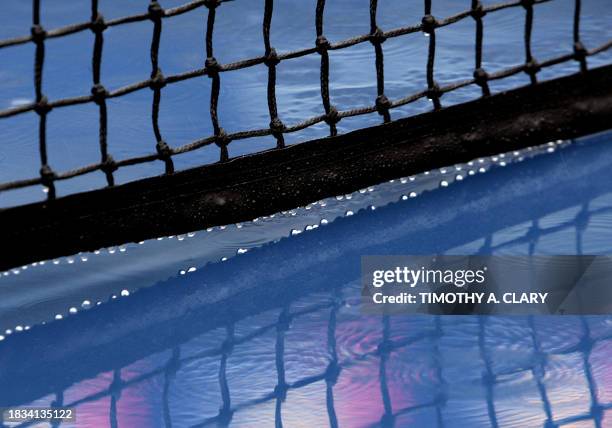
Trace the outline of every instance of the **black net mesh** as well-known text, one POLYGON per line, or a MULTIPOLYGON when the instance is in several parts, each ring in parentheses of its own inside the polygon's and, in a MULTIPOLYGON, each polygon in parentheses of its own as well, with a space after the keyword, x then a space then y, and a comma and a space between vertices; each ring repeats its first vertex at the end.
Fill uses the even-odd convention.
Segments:
POLYGON ((479 0, 472 0, 471 8, 446 18, 437 18, 432 15, 432 0, 425 0, 422 21, 413 25, 384 31, 377 24, 377 0, 370 0, 370 33, 331 43, 325 36, 323 19, 326 0, 318 0, 316 7, 316 37, 314 46, 289 52, 277 52, 271 44, 270 35, 274 0, 266 0, 262 27, 264 44, 263 55, 223 65, 215 59, 213 36, 216 12, 225 0, 201 0, 166 9, 156 1, 152 1, 143 13, 106 21, 100 13, 97 0, 91 1, 91 17, 89 21, 53 29, 45 29, 40 17, 40 0, 33 0, 33 13, 31 35, 0 40, 0 49, 27 43, 35 44, 34 80, 35 102, 0 111, 0 118, 4 119, 34 111, 39 117, 39 133, 40 175, 33 178, 0 183, 0 191, 43 184, 48 190, 48 199, 56 198, 55 182, 98 171, 104 173, 108 186, 115 184, 114 172, 121 167, 150 162, 164 162, 166 175, 174 172, 173 156, 214 144, 218 145, 220 161, 228 161, 228 146, 231 141, 273 135, 279 148, 285 147, 284 134, 301 130, 322 122, 328 124, 332 136, 337 134, 336 124, 344 118, 378 112, 385 123, 392 120, 391 110, 427 97, 436 111, 442 108, 441 98, 444 94, 471 85, 479 85, 483 96, 490 96, 489 82, 526 72, 534 86, 538 83, 538 72, 544 68, 570 61, 577 61, 582 72, 587 72, 587 58, 612 48, 612 41, 588 48, 582 43, 580 35, 581 0, 575 0, 573 26, 573 52, 552 58, 542 59, 533 57, 531 45, 535 9, 539 5, 553 0, 518 0, 484 6, 479 0), (99 140, 100 162, 65 171, 55 171, 49 163, 46 130, 47 117, 56 108, 95 102, 99 110, 99 140), (210 114, 214 134, 178 147, 170 147, 164 139, 158 121, 161 98, 164 86, 207 75, 211 81, 210 114), (226 133, 220 123, 217 111, 222 74, 254 66, 262 63, 268 67, 267 100, 270 116, 270 127, 230 133, 226 133), (75 97, 50 100, 46 97, 43 84, 43 69, 45 62, 45 41, 88 30, 94 34, 92 54, 92 86, 91 93, 75 97), (149 20, 153 26, 150 50, 151 64, 151 78, 113 89, 104 87, 100 74, 105 29, 149 20), (109 153, 107 141, 107 100, 149 88, 153 92, 151 123, 156 141, 151 143, 151 154, 117 160, 109 153), (377 95, 371 106, 339 111, 331 102, 329 89, 330 83, 329 51, 341 49, 367 42, 371 43, 374 49, 377 89, 377 95), (280 62, 317 53, 321 57, 320 80, 322 113, 293 124, 283 124, 276 100, 276 67, 280 62), (192 11, 198 8, 208 8, 205 37, 206 60, 204 67, 172 75, 164 75, 159 67, 158 54, 163 23, 167 19, 192 11), (390 99, 385 94, 384 61, 383 45, 385 40, 423 31, 429 36, 425 83, 422 90, 397 99, 390 99), (525 62, 513 67, 490 73, 483 68, 482 59, 485 15, 509 8, 523 8, 525 12, 524 39, 525 62), (469 18, 475 21, 474 68, 473 77, 443 85, 437 83, 435 77, 436 30, 469 18))

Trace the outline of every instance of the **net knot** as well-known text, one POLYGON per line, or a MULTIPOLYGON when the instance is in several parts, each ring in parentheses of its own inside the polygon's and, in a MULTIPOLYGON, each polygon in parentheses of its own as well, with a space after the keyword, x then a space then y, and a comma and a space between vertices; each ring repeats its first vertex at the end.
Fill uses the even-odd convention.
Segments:
POLYGON ((271 130, 273 135, 279 135, 283 133, 286 129, 285 125, 282 122, 278 117, 273 118, 270 123, 270 128, 271 130))
POLYGON ((215 135, 215 143, 218 147, 222 148, 227 147, 227 146, 231 141, 230 137, 227 134, 223 128, 219 128, 219 132, 215 135))
POLYGON ((161 140, 157 142, 156 146, 156 150, 160 159, 165 160, 170 159, 171 155, 172 155, 172 151, 168 144, 165 141, 161 140))
POLYGON ((422 19, 422 31, 428 34, 432 34, 437 26, 438 26, 438 22, 437 21, 433 15, 427 14, 429 15, 425 15, 422 19))
POLYGON ((391 103, 389 99, 383 94, 384 95, 379 95, 376 99, 376 110, 377 110, 379 114, 384 115, 391 107, 391 103))
POLYGON ((39 115, 44 115, 51 111, 52 107, 48 102, 47 96, 43 96, 36 104, 34 108, 35 112, 39 115))
POLYGON ((204 3, 205 6, 210 9, 214 9, 219 6, 221 5, 221 0, 205 0, 204 3))
POLYGON ((149 87, 153 90, 158 90, 166 86, 166 82, 162 72, 161 69, 157 68, 156 70, 152 72, 149 87))
POLYGON ((378 345, 377 350, 379 355, 384 356, 388 356, 391 352, 393 350, 394 346, 393 342, 389 340, 385 340, 378 345))
POLYGON ((221 352, 226 355, 228 355, 233 351, 234 347, 234 341, 230 339, 226 339, 221 345, 221 352))
POLYGON ((108 174, 112 173, 118 169, 118 167, 112 156, 108 155, 107 155, 105 160, 102 163, 101 167, 102 171, 108 174))
POLYGON ((584 59, 587 55, 587 50, 584 45, 580 42, 575 42, 573 46, 574 52, 574 56, 576 60, 580 60, 584 59))
POLYGON ((165 11, 157 1, 153 1, 149 4, 148 9, 149 19, 153 21, 155 21, 159 20, 163 17, 165 16, 165 11))
POLYGON ((91 90, 94 102, 99 105, 104 102, 104 101, 108 95, 108 93, 104 86, 98 83, 93 86, 91 90))
POLYGON ((496 383, 497 379, 496 375, 493 373, 486 372, 482 374, 482 380, 483 384, 488 385, 492 385, 496 383))
POLYGON ((471 11, 470 13, 472 17, 476 20, 478 20, 482 18, 486 15, 486 12, 481 2, 479 0, 471 11))
POLYGON ((103 17, 104 16, 99 13, 97 13, 95 17, 90 24, 90 29, 93 33, 98 34, 100 34, 107 29, 107 25, 103 17))
POLYGON ((274 389, 274 395, 283 402, 286 398, 287 394, 287 392, 289 388, 287 384, 283 382, 283 383, 276 385, 274 389))
POLYGON ((42 26, 38 25, 35 25, 31 27, 31 32, 32 40, 36 43, 42 43, 45 39, 47 35, 47 33, 42 26))
POLYGON ((525 71, 528 75, 533 76, 538 73, 541 69, 541 67, 536 60, 532 58, 532 59, 528 61, 525 65, 525 71))
POLYGON ((332 361, 328 366, 325 372, 325 380, 328 385, 335 385, 339 376, 341 369, 337 363, 336 361, 332 361))
POLYGON ((277 331, 282 332, 288 331, 289 330, 292 319, 291 315, 287 312, 282 312, 279 317, 277 324, 277 331))
POLYGON ((376 27, 375 31, 371 33, 369 37, 369 41, 374 45, 378 45, 384 43, 386 39, 386 36, 385 36, 383 31, 378 27, 376 27))
POLYGON ((210 77, 212 77, 217 76, 221 68, 220 64, 218 62, 215 57, 209 57, 205 60, 205 64, 206 74, 210 77))
POLYGON ((480 86, 484 86, 487 82, 489 78, 488 73, 482 68, 477 68, 474 72, 473 74, 476 84, 480 86))
POLYGON ((321 54, 328 50, 329 49, 331 45, 327 38, 325 36, 321 35, 316 38, 315 44, 317 49, 317 52, 321 54))
POLYGON ((535 2, 535 0, 521 0, 521 6, 526 9, 528 9, 532 8, 535 2))
POLYGON ((52 184, 56 177, 56 173, 52 170, 50 166, 45 164, 41 167, 40 171, 41 181, 42 179, 42 184, 48 187, 52 184))
POLYGON ((272 47, 266 56, 264 62, 268 67, 272 67, 277 65, 281 62, 276 51, 273 47, 272 47))
POLYGON ((427 98, 431 100, 439 99, 442 95, 443 94, 438 84, 434 83, 427 91, 427 98))
POLYGON ((335 106, 330 106, 329 111, 326 115, 325 120, 325 122, 329 125, 334 125, 340 121, 341 119, 339 115, 338 111, 335 106))

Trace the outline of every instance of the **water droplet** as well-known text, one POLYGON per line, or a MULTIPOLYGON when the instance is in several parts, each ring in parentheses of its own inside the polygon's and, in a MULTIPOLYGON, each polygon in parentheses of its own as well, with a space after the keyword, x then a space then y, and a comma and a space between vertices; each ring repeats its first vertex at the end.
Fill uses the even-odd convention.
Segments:
POLYGON ((130 294, 129 290, 125 289, 123 289, 120 294, 122 297, 126 297, 130 295, 130 294))
POLYGON ((362 194, 367 192, 367 189, 360 189, 359 192, 360 193, 362 194))
POLYGON ((445 180, 443 180, 440 182, 440 186, 443 187, 448 187, 449 183, 445 180))
POLYGON ((446 174, 447 170, 445 168, 441 168, 440 171, 441 174, 446 174))
POLYGON ((69 309, 69 313, 72 314, 76 314, 77 312, 77 308, 75 307, 70 307, 69 309))
POLYGON ((325 207, 327 206, 327 202, 322 200, 322 201, 319 202, 319 204, 321 207, 325 207))
POLYGON ((196 271, 197 270, 196 267, 192 266, 193 267, 189 267, 187 270, 188 273, 191 273, 196 271))
POLYGON ((342 195, 338 195, 337 197, 336 195, 336 200, 340 201, 344 199, 344 196, 342 195))
POLYGON ((53 264, 56 265, 57 265, 61 262, 58 260, 53 260, 53 264))
POLYGON ((68 264, 74 264, 75 260, 71 258, 68 258, 67 260, 68 264))
POLYGON ((498 164, 502 167, 504 167, 508 164, 504 161, 502 161, 498 164))
POLYGON ((413 191, 414 192, 410 192, 409 197, 411 198, 415 198, 417 195, 417 193, 413 191))
POLYGON ((31 327, 28 325, 27 325, 23 328, 27 331, 30 330, 31 327))
POLYGON ((63 317, 61 314, 56 314, 55 317, 56 320, 60 320, 64 318, 63 317))
POLYGON ((90 307, 91 306, 91 302, 88 300, 84 300, 81 305, 81 307, 85 309, 90 307))
POLYGON ((144 241, 139 241, 138 244, 140 245, 142 245, 146 242, 144 241))
POLYGON ((5 338, 3 335, 0 335, 0 341, 3 341, 5 338))
POLYGON ((226 257, 222 257, 221 260, 223 262, 228 260, 228 258, 226 257))
POLYGON ((313 226, 311 225, 307 225, 305 228, 306 231, 311 231, 313 228, 313 226))
POLYGON ((400 181, 401 184, 406 184, 408 180, 406 179, 408 178, 401 178, 400 181))
POLYGON ((207 228, 206 231, 208 232, 212 232, 213 230, 213 228, 207 228))
POLYGON ((290 235, 293 236, 298 235, 303 232, 301 230, 293 229, 292 228, 290 235))
POLYGON ((194 237, 196 234, 196 232, 190 232, 186 234, 188 235, 187 236, 190 238, 194 237))
POLYGON ((244 254, 248 252, 248 249, 246 248, 240 248, 237 250, 237 254, 244 254))
POLYGON ((368 192, 372 192, 376 189, 374 187, 368 187, 368 192))
POLYGON ((110 248, 107 249, 107 250, 109 254, 114 254, 116 251, 116 249, 112 247, 110 248))
POLYGON ((88 261, 88 257, 84 256, 81 256, 81 260, 82 262, 86 262, 88 261))
POLYGON ((370 208, 372 211, 376 210, 376 206, 372 205, 371 204, 370 208))
POLYGON ((464 175, 459 174, 457 175, 456 176, 456 180, 458 181, 462 181, 464 177, 462 176, 464 175))
POLYGON ((185 236, 183 235, 178 235, 177 237, 179 241, 183 241, 185 238, 185 236))
POLYGON ((117 298, 117 295, 113 295, 112 294, 111 299, 113 299, 113 300, 117 298))
POLYGON ((179 273, 181 275, 185 275, 186 273, 186 271, 184 270, 180 270, 179 273))
POLYGON ((348 200, 351 200, 352 198, 352 194, 348 194, 346 196, 345 194, 345 198, 348 200))
POLYGON ((402 195, 401 199, 403 200, 407 200, 408 198, 408 196, 406 195, 402 195))
POLYGON ((354 214, 353 211, 349 210, 347 210, 345 214, 345 216, 352 216, 354 214))
POLYGON ((15 327, 15 331, 18 332, 22 332, 23 330, 23 326, 19 325, 15 327))
POLYGON ((238 229, 240 229, 244 226, 240 223, 236 223, 236 228, 238 229))
POLYGON ((482 167, 477 170, 481 173, 485 173, 486 171, 487 170, 483 167, 482 167))
POLYGON ((475 173, 475 171, 473 170, 469 170, 468 173, 468 175, 474 175, 475 173))
POLYGON ((547 150, 548 153, 552 153, 555 152, 555 148, 553 147, 549 147, 547 150))
POLYGON ((321 225, 327 225, 329 223, 327 219, 322 219, 320 222, 321 225))
POLYGON ((5 329, 5 334, 8 335, 12 334, 12 330, 11 329, 7 329, 6 331, 5 329))

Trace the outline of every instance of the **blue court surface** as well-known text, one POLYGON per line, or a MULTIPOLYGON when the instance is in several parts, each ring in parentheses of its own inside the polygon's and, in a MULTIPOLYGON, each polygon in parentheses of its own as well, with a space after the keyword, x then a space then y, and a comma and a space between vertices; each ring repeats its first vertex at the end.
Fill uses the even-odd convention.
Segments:
POLYGON ((283 426, 544 426, 547 420, 566 426, 609 426, 612 397, 609 357, 612 350, 612 317, 363 316, 360 312, 360 255, 365 254, 610 254, 612 238, 611 148, 609 134, 572 142, 560 142, 400 179, 252 222, 122 246, 16 269, 1 277, 2 327, 11 330, 0 344, 1 383, 0 402, 6 405, 46 405, 56 400, 77 407, 79 426, 268 426, 283 422, 283 426))
MULTIPOLYGON (((76 427, 386 427, 612 427, 612 316, 364 316, 360 311, 360 259, 362 255, 407 254, 490 254, 503 255, 612 254, 612 134, 606 133, 571 141, 558 141, 402 178, 250 221, 41 261, 0 273, 0 407, 64 405, 77 409, 76 427)), ((59 171, 99 160, 96 106, 83 105, 55 110, 48 118, 49 163, 59 171)), ((159 125, 168 143, 177 146, 212 133, 208 109, 211 83, 204 77, 164 88, 159 125)), ((87 32, 48 41, 44 85, 50 99, 89 93, 92 35, 87 32)), ((267 69, 263 66, 225 74, 219 107, 220 120, 230 132, 269 124, 265 92, 267 69)), ((107 87, 115 88, 150 76, 150 21, 106 31, 102 76, 107 87)), ((150 153, 156 144, 150 122, 151 92, 146 91, 109 101, 109 149, 117 159, 150 153)), ((234 0, 219 10, 215 41, 218 60, 225 63, 253 56, 261 46, 262 1, 234 0)), ((330 96, 340 109, 368 103, 377 96, 371 44, 331 52, 330 96)), ((304 57, 279 67, 277 97, 283 119, 291 123, 322 112, 317 58, 304 57)), ((34 113, 0 121, 0 182, 38 175, 37 118, 34 113)), ((165 21, 159 59, 165 74, 177 73, 202 66, 204 9, 165 21)), ((427 46, 424 34, 385 42, 387 95, 398 97, 423 87, 427 46)), ((484 62, 492 71, 522 62, 523 11, 510 9, 487 20, 484 62)), ((33 101, 33 46, 29 44, 0 50, 0 110, 33 101)), ((570 52, 574 1, 558 0, 538 6, 533 41, 538 57, 570 52)), ((272 37, 279 52, 312 45, 315 1, 276 1, 272 37)), ((474 25, 472 21, 446 27, 439 32, 439 80, 445 82, 471 75, 474 25)), ((326 36, 338 40, 369 32, 368 1, 337 0, 326 6, 326 36)), ((612 4, 607 0, 583 1, 583 40, 595 46, 612 38, 612 4)), ((88 19, 89 2, 45 1, 41 18, 48 29, 88 19)), ((11 0, 2 5, 0 39, 27 33, 31 23, 31 3, 11 0)), ((414 11, 402 0, 380 1, 378 24, 387 29, 420 20, 422 10, 414 11)), ((105 186, 103 173, 95 173, 58 183, 59 196, 105 186)), ((0 193, 0 207, 44 199, 43 187, 0 193)), ((163 161, 117 171, 118 183, 163 173, 163 161)), ((181 169, 218 161, 218 152, 211 147, 174 160, 181 169)), ((106 19, 140 11, 142 4, 107 0, 99 3, 106 19)), ((232 143, 230 157, 274 147, 273 137, 232 143)), ((377 113, 339 122, 340 133, 381 122, 377 113)), ((324 136, 330 131, 323 123, 287 137, 288 144, 324 136)), ((434 14, 444 17, 467 7, 460 1, 434 1, 434 14)), ((393 111, 393 119, 432 110, 427 99, 393 111)), ((468 88, 445 97, 446 105, 479 97, 478 88, 468 88)), ((543 79, 578 71, 572 61, 546 70, 543 79)), ((495 92, 529 82, 523 74, 491 86, 495 92)), ((610 63, 609 51, 589 65, 610 63)), ((165 8, 180 4, 176 1, 163 1, 165 8)))

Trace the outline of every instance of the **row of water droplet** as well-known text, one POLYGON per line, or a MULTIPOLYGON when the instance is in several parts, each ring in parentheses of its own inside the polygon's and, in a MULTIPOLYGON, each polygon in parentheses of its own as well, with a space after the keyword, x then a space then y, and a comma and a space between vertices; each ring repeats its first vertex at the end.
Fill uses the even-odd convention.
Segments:
MULTIPOLYGON (((509 164, 523 161, 527 158, 546 153, 553 153, 557 147, 570 144, 569 142, 557 141, 543 145, 478 159, 465 163, 426 172, 412 176, 395 179, 378 185, 365 188, 350 194, 336 196, 311 203, 305 206, 271 215, 259 217, 247 222, 211 227, 202 232, 224 231, 231 227, 238 229, 273 220, 281 221, 287 218, 298 218, 301 212, 321 211, 318 215, 319 221, 299 228, 291 227, 288 237, 296 236, 328 224, 339 217, 349 217, 361 210, 375 210, 378 205, 370 203, 376 198, 379 207, 394 202, 416 198, 421 193, 439 188, 445 188, 456 181, 461 181, 470 176, 487 172, 492 167, 504 167, 509 164)), ((126 254, 128 250, 145 244, 150 245, 154 242, 172 239, 180 241, 195 237, 198 232, 191 232, 186 234, 172 235, 120 246, 97 250, 91 253, 80 253, 74 256, 39 262, 2 272, 0 278, 19 274, 29 269, 47 265, 72 264, 88 261, 90 257, 102 255, 126 254)), ((7 329, 0 336, 0 341, 12 334, 29 330, 30 326, 18 325, 12 329, 7 329)), ((62 320, 66 316, 78 313, 77 307, 71 305, 66 314, 58 313, 52 318, 57 321, 62 320)), ((255 247, 244 246, 236 249, 234 256, 244 255, 255 247)), ((196 266, 191 265, 178 271, 178 275, 186 275, 197 270, 196 266)), ((80 306, 82 311, 94 306, 90 300, 84 299, 80 306)), ((131 293, 126 288, 119 293, 119 297, 128 297, 131 293)), ((232 255, 223 255, 218 261, 226 262, 232 255)), ((118 299, 117 294, 112 294, 109 300, 118 299)), ((103 301, 97 301, 95 305, 101 305, 103 301)))

